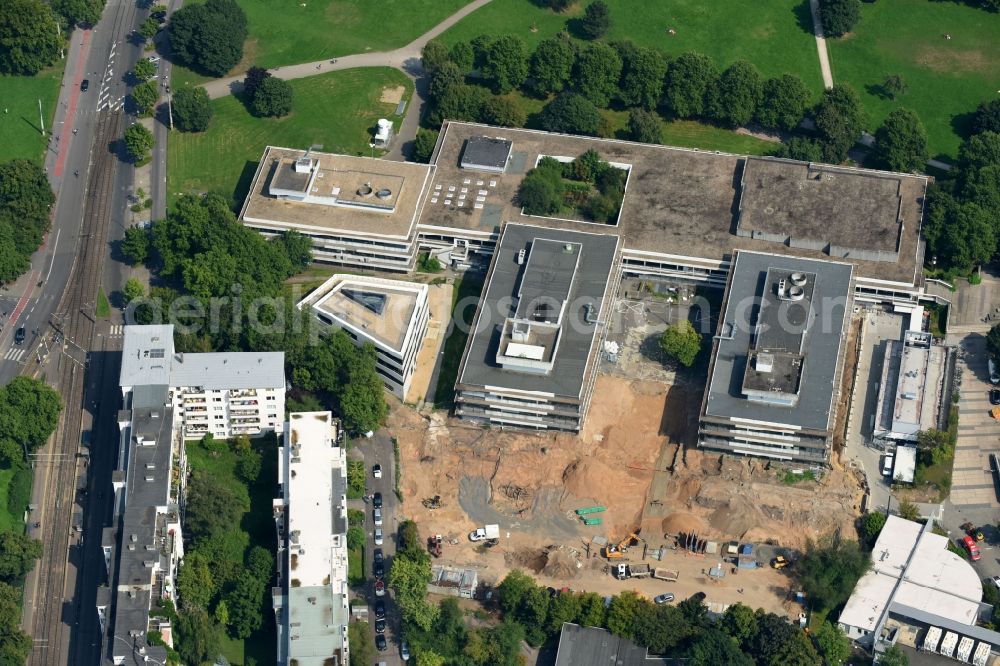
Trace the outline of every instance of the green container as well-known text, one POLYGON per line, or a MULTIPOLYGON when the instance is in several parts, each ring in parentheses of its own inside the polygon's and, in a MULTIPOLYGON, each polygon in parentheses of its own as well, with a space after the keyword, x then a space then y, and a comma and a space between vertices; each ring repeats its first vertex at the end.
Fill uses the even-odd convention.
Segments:
POLYGON ((593 518, 584 518, 582 522, 586 525, 591 526, 602 525, 603 519, 599 517, 593 518))
POLYGON ((581 516, 584 515, 603 512, 607 509, 603 506, 595 506, 591 507, 576 509, 576 514, 581 516))

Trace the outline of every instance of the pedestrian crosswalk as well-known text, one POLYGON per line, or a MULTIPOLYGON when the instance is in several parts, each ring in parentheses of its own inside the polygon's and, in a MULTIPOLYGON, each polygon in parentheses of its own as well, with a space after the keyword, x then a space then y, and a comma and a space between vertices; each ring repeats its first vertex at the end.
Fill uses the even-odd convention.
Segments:
POLYGON ((9 361, 20 361, 24 356, 27 352, 27 350, 23 348, 12 347, 4 354, 3 359, 9 361))
POLYGON ((111 325, 109 335, 112 337, 119 337, 123 336, 124 330, 124 325, 111 325))

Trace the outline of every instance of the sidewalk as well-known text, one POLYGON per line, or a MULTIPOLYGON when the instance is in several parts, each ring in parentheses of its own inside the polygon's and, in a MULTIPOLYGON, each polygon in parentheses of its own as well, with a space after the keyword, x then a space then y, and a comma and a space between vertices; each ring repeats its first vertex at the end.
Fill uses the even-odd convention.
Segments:
POLYGON ((52 121, 52 127, 48 128, 50 135, 49 145, 45 154, 44 167, 57 198, 62 181, 63 168, 70 145, 75 136, 72 132, 74 119, 80 93, 79 81, 83 79, 93 30, 75 29, 71 36, 66 57, 68 65, 65 69, 60 91, 52 121))

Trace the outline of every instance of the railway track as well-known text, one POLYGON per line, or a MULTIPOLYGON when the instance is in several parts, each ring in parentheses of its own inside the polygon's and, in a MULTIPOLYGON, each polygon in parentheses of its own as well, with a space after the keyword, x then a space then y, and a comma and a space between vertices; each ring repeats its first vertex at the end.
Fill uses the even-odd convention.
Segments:
MULTIPOLYGON (((50 666, 67 662, 63 642, 63 632, 68 628, 63 611, 72 601, 66 598, 67 561, 76 491, 77 456, 81 442, 86 370, 71 362, 61 364, 58 387, 65 406, 49 457, 51 467, 45 481, 42 533, 43 551, 34 599, 36 606, 31 629, 35 646, 27 662, 32 666, 50 666)), ((88 351, 92 349, 95 331, 95 303, 107 254, 107 242, 117 157, 108 147, 122 135, 123 112, 106 110, 100 112, 95 140, 94 160, 90 169, 81 227, 81 237, 66 291, 62 295, 53 325, 69 341, 88 351)))

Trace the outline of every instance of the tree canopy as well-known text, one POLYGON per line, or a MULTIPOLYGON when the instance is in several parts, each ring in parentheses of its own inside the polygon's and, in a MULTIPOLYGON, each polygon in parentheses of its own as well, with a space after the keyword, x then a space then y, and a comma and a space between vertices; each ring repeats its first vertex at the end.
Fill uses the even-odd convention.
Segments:
POLYGON ((230 486, 218 483, 206 472, 197 469, 192 475, 188 485, 185 526, 196 545, 203 540, 208 540, 227 529, 232 525, 238 523, 244 513, 249 510, 249 499, 246 493, 237 493, 230 486))
POLYGON ((877 159, 892 171, 910 172, 922 169, 928 157, 927 133, 917 116, 912 110, 900 108, 894 110, 888 115, 883 124, 876 132, 875 154, 877 159))
POLYGON ((766 127, 775 128, 790 131, 796 128, 803 119, 810 100, 810 93, 800 78, 789 74, 785 74, 779 77, 768 79, 764 83, 760 102, 757 107, 757 120, 766 127))
POLYGON ((520 86, 528 76, 528 64, 526 48, 522 39, 515 35, 503 35, 492 41, 487 49, 480 70, 482 75, 490 84, 494 92, 498 94, 504 94, 520 86))
POLYGON ((596 0, 588 5, 585 9, 584 14, 579 21, 578 31, 583 38, 592 40, 600 38, 610 29, 612 22, 608 5, 602 0, 596 0))
POLYGON ((15 585, 20 583, 42 553, 42 543, 23 533, 9 531, 0 533, 0 580, 15 585))
POLYGON ((205 88, 199 87, 186 87, 178 90, 172 97, 172 112, 175 125, 180 131, 195 132, 202 132, 208 129, 214 111, 205 88))
POLYGON ((972 127, 973 133, 989 132, 1000 133, 1000 99, 995 99, 988 102, 980 103, 975 113, 972 127))
POLYGON ((562 91, 569 81, 576 56, 576 50, 573 44, 565 33, 560 34, 540 42, 531 56, 529 64, 529 74, 532 85, 537 92, 544 94, 557 93, 562 91))
POLYGON ((21 608, 22 592, 19 588, 0 581, 0 663, 7 664, 23 664, 32 650, 33 642, 31 637, 21 631, 21 608))
POLYGON ((438 139, 439 132, 424 128, 419 128, 411 149, 410 159, 417 162, 425 163, 429 163, 438 139))
POLYGON ((173 54, 178 60, 194 69, 210 76, 222 77, 239 63, 243 55, 243 45, 247 35, 247 21, 245 13, 234 0, 208 0, 203 4, 185 5, 172 14, 169 26, 170 41, 173 54))
POLYGON ((866 116, 857 92, 847 85, 837 84, 830 89, 824 91, 822 99, 816 109, 814 115, 815 124, 822 140, 825 160, 832 163, 839 163, 846 159, 848 152, 859 138, 865 126, 866 116))
POLYGON ((68 25, 92 25, 97 23, 100 18, 105 5, 104 0, 52 0, 51 5, 53 10, 64 18, 68 25))
POLYGON ((179 640, 177 644, 177 651, 186 664, 196 664, 215 659, 221 648, 222 633, 221 629, 213 617, 204 609, 197 606, 193 606, 178 613, 177 622, 177 629, 179 640))
POLYGON ((31 454, 44 444, 56 427, 62 406, 58 393, 42 381, 23 376, 18 376, 5 386, 0 388, 0 464, 7 466, 24 460, 25 454, 31 454))
POLYGON ((264 117, 281 117, 287 115, 292 111, 293 97, 292 85, 285 80, 270 76, 260 82, 256 89, 250 104, 252 112, 257 116, 264 117))
POLYGON ((660 347, 664 353, 685 367, 689 367, 693 365, 701 348, 701 337, 689 320, 684 319, 670 326, 665 330, 660 339, 660 347))
POLYGON ((851 31, 860 18, 861 8, 860 0, 819 0, 819 14, 824 35, 828 37, 838 38, 851 31))
POLYGON ((636 108, 629 111, 628 129, 630 138, 636 141, 647 143, 658 144, 662 143, 662 126, 659 117, 654 113, 641 108, 636 108))
POLYGON ((126 129, 124 135, 124 143, 126 152, 130 158, 136 162, 142 162, 148 158, 150 152, 155 144, 155 138, 152 132, 140 123, 135 123, 126 129))
POLYGON ((857 582, 870 566, 870 560, 867 554, 861 550, 857 542, 845 539, 838 533, 831 536, 824 537, 817 541, 807 540, 805 552, 797 565, 802 586, 815 604, 824 609, 832 609, 845 601, 853 590, 857 582))
POLYGON ((597 107, 607 107, 613 96, 617 93, 622 72, 622 59, 612 47, 600 42, 589 45, 582 49, 577 58, 573 72, 573 76, 577 90, 597 107))
POLYGON ((708 114, 722 124, 732 127, 747 125, 753 117, 761 100, 763 91, 763 82, 757 69, 746 60, 737 60, 723 71, 715 85, 709 88, 708 99, 708 114))
POLYGON ((568 93, 564 92, 546 105, 541 114, 541 125, 547 131, 587 135, 597 135, 601 120, 601 116, 596 106, 585 97, 576 93, 568 93))
POLYGON ((704 113, 706 93, 714 85, 718 77, 718 71, 713 61, 708 56, 695 52, 686 52, 677 57, 668 67, 665 82, 665 91, 664 100, 669 111, 678 118, 686 118, 700 116, 704 113))
POLYGON ((663 93, 663 86, 667 68, 666 62, 662 54, 656 49, 636 46, 628 42, 616 44, 622 63, 622 70, 619 97, 626 106, 639 107, 652 111, 658 105, 663 93))
POLYGON ((8 162, 0 163, 0 282, 11 282, 28 270, 31 255, 40 245, 44 235, 50 227, 50 209, 56 200, 45 172, 39 164, 25 159, 16 159, 8 162))
POLYGON ((63 42, 58 33, 58 27, 55 15, 51 6, 41 0, 4 0, 0 5, 0 73, 31 76, 56 62, 59 57, 63 42))
POLYGON ((159 98, 159 88, 156 80, 148 80, 134 87, 132 91, 132 98, 140 115, 146 115, 152 112, 159 98))

